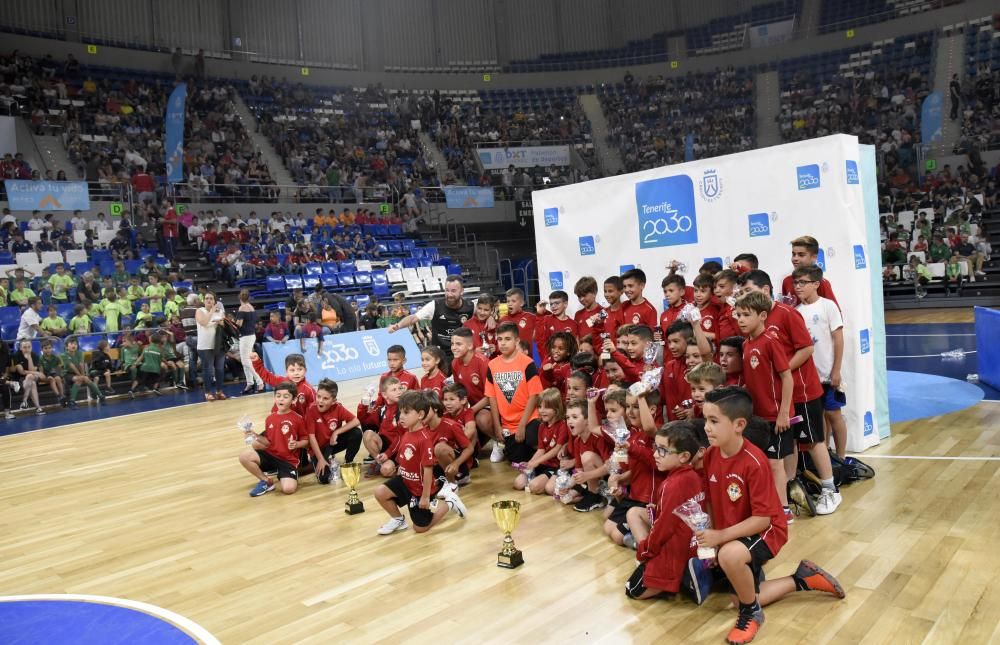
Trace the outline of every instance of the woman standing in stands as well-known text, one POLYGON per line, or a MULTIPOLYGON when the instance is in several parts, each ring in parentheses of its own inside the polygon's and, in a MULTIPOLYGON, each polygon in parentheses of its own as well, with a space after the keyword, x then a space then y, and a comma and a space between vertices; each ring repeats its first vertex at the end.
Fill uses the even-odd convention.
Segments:
POLYGON ((224 319, 224 311, 212 293, 205 293, 204 298, 204 304, 196 311, 197 335, 197 353, 202 365, 203 384, 206 401, 223 400, 227 398, 222 391, 224 380, 225 351, 216 349, 216 335, 222 332, 217 329, 224 319))
POLYGON ((250 358, 256 339, 257 314, 253 306, 250 302, 250 292, 244 288, 239 294, 240 304, 236 314, 240 328, 239 353, 244 372, 246 384, 242 394, 260 393, 264 391, 264 382, 253 368, 250 358))

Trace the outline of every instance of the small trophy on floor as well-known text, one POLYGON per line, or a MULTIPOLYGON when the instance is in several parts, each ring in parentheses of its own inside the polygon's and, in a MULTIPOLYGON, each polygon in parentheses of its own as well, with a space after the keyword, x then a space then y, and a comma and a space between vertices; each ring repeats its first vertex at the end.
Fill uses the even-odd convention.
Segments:
POLYGON ((523 564, 522 552, 515 548, 514 542, 511 536, 512 531, 517 527, 519 521, 521 506, 517 501, 505 500, 492 503, 492 511, 496 523, 505 536, 502 549, 498 554, 497 567, 513 569, 523 564))
POLYGON ((352 515, 362 513, 365 511, 363 504, 357 494, 356 487, 361 478, 361 464, 354 462, 349 462, 340 466, 340 472, 344 482, 349 488, 349 494, 346 502, 345 513, 352 515))

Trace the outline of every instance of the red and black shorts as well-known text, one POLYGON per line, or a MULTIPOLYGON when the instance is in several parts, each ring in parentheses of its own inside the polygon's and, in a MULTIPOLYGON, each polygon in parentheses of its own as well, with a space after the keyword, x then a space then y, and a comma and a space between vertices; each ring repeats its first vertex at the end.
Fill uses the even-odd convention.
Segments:
POLYGON ((263 450, 256 450, 260 463, 261 470, 264 472, 277 472, 279 479, 298 479, 297 467, 287 462, 282 460, 263 450))
MULTIPOLYGON (((387 480, 383 483, 393 494, 397 505, 401 508, 405 507, 409 509, 410 516, 414 525, 421 527, 429 526, 433 518, 434 512, 429 509, 423 509, 418 506, 419 496, 414 496, 406 485, 401 476, 397 475, 387 480)), ((436 491, 432 491, 431 495, 432 497, 436 491)))

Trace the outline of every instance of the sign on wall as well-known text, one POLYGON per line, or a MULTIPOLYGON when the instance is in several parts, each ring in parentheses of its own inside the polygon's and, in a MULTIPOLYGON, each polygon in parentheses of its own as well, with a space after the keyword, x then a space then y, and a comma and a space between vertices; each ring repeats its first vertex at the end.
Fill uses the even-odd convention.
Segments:
POLYGON ((540 146, 497 148, 478 148, 477 153, 484 170, 505 169, 512 165, 521 168, 546 167, 550 165, 561 166, 567 166, 571 164, 569 145, 559 145, 557 146, 540 146))
POLYGON ((589 275, 601 283, 607 276, 620 274, 625 266, 641 267, 647 275, 646 298, 661 308, 663 299, 660 282, 671 259, 686 264, 689 284, 704 261, 715 258, 728 265, 739 252, 755 253, 777 289, 790 270, 790 240, 803 235, 813 235, 821 244, 821 261, 842 308, 845 317, 843 376, 849 404, 845 411, 849 429, 849 449, 861 450, 879 442, 879 410, 888 404, 883 384, 876 388, 875 372, 885 373, 884 359, 879 365, 872 344, 884 335, 883 318, 873 310, 872 272, 881 273, 877 226, 874 239, 867 229, 864 187, 876 180, 873 167, 858 164, 862 151, 855 137, 837 135, 533 192, 534 219, 542 297, 557 288, 571 292, 577 279, 589 275))
POLYGON ((11 180, 4 180, 10 209, 14 211, 28 211, 35 210, 58 211, 89 210, 90 204, 88 186, 86 182, 11 180))

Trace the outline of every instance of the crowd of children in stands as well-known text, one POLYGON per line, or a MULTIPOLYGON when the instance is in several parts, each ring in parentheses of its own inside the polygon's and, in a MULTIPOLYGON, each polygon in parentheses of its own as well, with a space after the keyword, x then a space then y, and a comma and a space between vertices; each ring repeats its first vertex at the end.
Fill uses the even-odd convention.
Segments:
POLYGON ((794 516, 788 504, 786 483, 795 473, 798 451, 809 452, 823 488, 816 501, 817 515, 832 514, 842 502, 831 469, 830 438, 841 458, 846 448, 846 427, 840 411, 847 401, 841 387, 842 317, 831 286, 816 263, 820 246, 811 236, 792 240, 792 272, 782 282, 780 299, 753 254, 738 255, 730 269, 708 261, 689 286, 674 264, 661 283, 668 308, 661 313, 642 296, 647 276, 636 268, 603 281, 606 308, 597 303, 598 285, 593 277, 582 277, 574 287, 581 309, 568 316, 569 295, 557 290, 532 313, 525 310, 524 294, 516 288, 507 292, 503 316, 492 296, 480 296, 475 316, 452 334, 450 363, 435 345, 421 350, 422 378, 405 370, 405 350, 397 345, 387 349, 387 370, 352 412, 337 401, 338 385, 324 378, 315 390, 307 381, 304 356, 289 355, 284 376, 269 373, 255 355, 253 365, 265 382, 275 386, 274 406, 262 434, 248 433, 249 446, 239 461, 258 481, 250 496, 260 496, 278 487, 287 494, 296 491, 301 473, 312 470, 321 484, 335 477, 337 452, 352 462, 364 445, 371 476, 387 478, 373 493, 390 518, 377 532, 385 536, 408 528, 404 506, 417 533, 430 530, 452 513, 467 516, 458 488, 470 483, 481 448, 492 442, 491 462, 511 461, 514 488, 551 496, 581 512, 604 510, 603 532, 616 544, 636 549, 639 565, 625 587, 630 598, 645 599, 684 590, 700 604, 713 585, 712 568, 697 554, 708 549, 738 598, 739 617, 727 641, 749 643, 763 622, 762 607, 794 591, 820 590, 843 599, 844 591, 833 577, 806 559, 791 576, 762 582, 762 566, 785 545, 794 516), (672 512, 687 501, 707 505, 712 528, 692 529, 672 512), (537 365, 531 355, 533 343, 541 358, 537 365))

